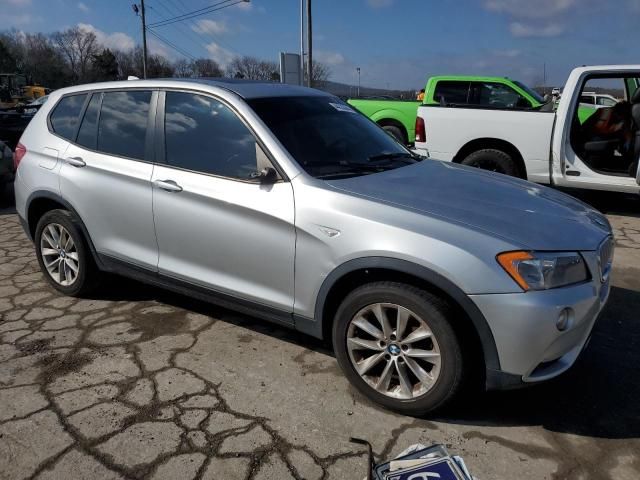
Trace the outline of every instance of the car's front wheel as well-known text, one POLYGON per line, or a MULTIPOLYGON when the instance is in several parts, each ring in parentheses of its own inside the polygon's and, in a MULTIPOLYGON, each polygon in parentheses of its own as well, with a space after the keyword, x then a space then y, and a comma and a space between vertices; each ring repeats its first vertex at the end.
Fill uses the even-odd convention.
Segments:
POLYGON ((39 264, 46 278, 53 287, 66 295, 73 296, 80 296, 95 287, 99 279, 99 274, 77 220, 71 213, 65 210, 53 210, 44 214, 37 224, 34 241, 39 264))
POLYGON ((338 309, 333 327, 333 344, 339 364, 352 384, 370 399, 391 409, 407 414, 420 415, 441 407, 453 398, 461 386, 463 374, 463 358, 460 344, 451 325, 451 311, 447 304, 435 295, 406 284, 391 282, 376 282, 357 288, 346 297, 338 309))

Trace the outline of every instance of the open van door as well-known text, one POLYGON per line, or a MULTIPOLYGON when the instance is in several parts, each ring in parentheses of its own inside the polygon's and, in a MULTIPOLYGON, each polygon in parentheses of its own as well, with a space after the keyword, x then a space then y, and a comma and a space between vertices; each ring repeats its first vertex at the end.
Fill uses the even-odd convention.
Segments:
POLYGON ((635 135, 635 126, 630 118, 630 104, 640 84, 640 65, 621 65, 600 67, 581 67, 573 70, 567 82, 557 110, 552 141, 551 178, 555 185, 567 187, 633 193, 640 193, 637 173, 632 166, 631 137, 635 135), (619 103, 611 107, 594 105, 591 109, 581 102, 582 92, 595 88, 608 89, 615 93, 619 103))

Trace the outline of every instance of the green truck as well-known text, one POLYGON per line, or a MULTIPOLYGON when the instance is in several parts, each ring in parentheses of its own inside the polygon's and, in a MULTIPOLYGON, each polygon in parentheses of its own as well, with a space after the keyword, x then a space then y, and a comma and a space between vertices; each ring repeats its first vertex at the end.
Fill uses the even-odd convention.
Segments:
MULTIPOLYGON (((415 124, 418 108, 421 104, 454 107, 459 106, 484 108, 530 110, 543 108, 545 101, 539 94, 522 83, 506 77, 494 77, 453 75, 455 76, 433 76, 426 83, 424 101, 377 99, 348 99, 348 103, 375 122, 404 144, 413 144, 415 140, 415 124)), ((593 108, 581 107, 579 114, 581 123, 596 110, 593 108)))

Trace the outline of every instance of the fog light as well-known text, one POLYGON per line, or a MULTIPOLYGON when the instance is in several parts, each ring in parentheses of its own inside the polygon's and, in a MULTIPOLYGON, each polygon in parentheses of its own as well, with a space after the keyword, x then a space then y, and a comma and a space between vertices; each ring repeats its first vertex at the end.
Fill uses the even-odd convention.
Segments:
POLYGON ((570 308, 564 308, 560 313, 556 322, 556 326, 559 331, 565 331, 571 326, 573 317, 573 310, 570 308))

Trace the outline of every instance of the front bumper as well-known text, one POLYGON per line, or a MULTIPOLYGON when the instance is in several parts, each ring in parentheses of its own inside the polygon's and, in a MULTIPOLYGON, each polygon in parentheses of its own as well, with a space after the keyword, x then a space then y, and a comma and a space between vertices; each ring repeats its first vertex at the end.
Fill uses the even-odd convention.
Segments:
POLYGON ((577 285, 545 291, 531 291, 524 293, 477 295, 470 296, 485 317, 494 336, 500 364, 500 371, 488 372, 487 385, 491 390, 517 386, 517 384, 537 382, 547 380, 557 376, 569 369, 574 363, 587 344, 594 325, 608 298, 610 289, 609 279, 602 284, 597 277, 588 282, 577 285), (564 331, 560 331, 556 325, 559 316, 564 309, 570 309, 570 324, 564 331))

